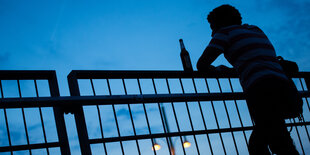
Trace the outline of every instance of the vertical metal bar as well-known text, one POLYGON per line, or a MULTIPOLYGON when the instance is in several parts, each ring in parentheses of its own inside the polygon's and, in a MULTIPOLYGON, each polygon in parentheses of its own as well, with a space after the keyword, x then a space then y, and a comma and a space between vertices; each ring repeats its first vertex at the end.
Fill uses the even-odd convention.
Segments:
MULTIPOLYGON (((115 119, 117 129, 118 135, 119 138, 121 136, 120 133, 118 121, 117 116, 115 110, 115 106, 116 105, 112 104, 112 107, 115 119)), ((109 95, 112 95, 111 89, 109 81, 109 79, 107 79, 107 83, 109 91, 109 95)), ((124 150, 123 146, 122 141, 120 141, 121 149, 123 155, 124 155, 124 150)))
MULTIPOLYGON (((47 144, 47 140, 46 135, 45 127, 43 119, 42 110, 40 106, 38 107, 39 109, 40 119, 41 121, 43 133, 44 139, 45 144, 47 144)), ((34 80, 36 95, 36 97, 39 97, 38 88, 37 84, 37 80, 35 78, 34 80)), ((49 150, 50 149, 46 148, 47 154, 49 155, 50 153, 49 154, 49 150)))
MULTIPOLYGON (((180 131, 180 129, 176 113, 175 109, 174 104, 175 103, 171 102, 173 113, 175 118, 178 131, 179 133, 180 131)), ((165 78, 168 90, 168 93, 171 94, 171 92, 168 80, 169 79, 165 78)), ((185 147, 184 149, 183 143, 184 143, 181 135, 180 138, 182 146, 183 152, 185 154, 186 154, 185 147)))
MULTIPOLYGON (((215 117, 217 128, 220 129, 219 124, 216 113, 213 101, 211 101, 211 105, 212 107, 213 113, 215 117)), ((226 151, 222 136, 221 132, 219 132, 219 134, 223 150, 225 155, 227 154, 226 151)), ((206 84, 207 90, 210 94, 210 89, 208 83, 207 84, 207 80, 208 79, 204 78, 206 84)))
MULTIPOLYGON (((308 91, 310 91, 310 77, 308 76, 304 78, 306 86, 308 91)), ((305 98, 307 103, 308 109, 310 112, 309 100, 308 102, 308 97, 305 98)))
MULTIPOLYGON (((29 140, 29 136, 28 133, 26 120, 25 115, 24 108, 22 108, 22 113, 24 126, 27 142, 28 147, 29 147, 29 153, 31 155, 32 153, 30 148, 29 145, 30 144, 29 140)), ((22 98, 21 90, 20 85, 20 80, 17 80, 18 87, 19 97, 20 98, 22 98)))
MULTIPOLYGON (((203 112, 202 110, 201 103, 199 100, 198 102, 200 113, 202 117, 204 127, 206 131, 208 130, 207 127, 203 112)), ((214 154, 213 151, 209 135, 209 133, 206 134, 209 145, 210 150, 212 155, 214 154)), ((194 78, 192 78, 192 82, 194 87, 194 90, 196 94, 198 93, 197 88, 195 83, 194 78)))
MULTIPOLYGON (((308 72, 306 76, 304 76, 305 83, 308 91, 310 91, 310 75, 308 72)), ((309 104, 308 97, 305 97, 305 98, 307 105, 309 112, 310 110, 310 108, 309 104)), ((305 90, 305 88, 303 86, 302 84, 303 90, 305 90)), ((307 126, 304 127, 307 128, 307 126)))
MULTIPOLYGON (((251 122, 253 127, 255 124, 254 120, 253 120, 252 115, 250 114, 250 119, 251 119, 251 122)), ((231 90, 233 90, 233 88, 232 85, 230 84, 231 85, 231 90)), ((236 102, 236 105, 238 107, 236 102)), ((230 79, 229 79, 230 80, 230 79)), ((242 90, 243 91, 243 90, 242 90)), ((244 93, 244 92, 243 92, 244 93)), ((246 104, 247 105, 247 104, 246 104)), ((241 118, 241 117, 240 117, 241 118)), ((248 144, 247 145, 248 145, 248 144)))
MULTIPOLYGON (((305 155, 305 154, 303 146, 300 135, 298 130, 297 125, 293 126, 295 127, 298 138, 302 151, 304 155, 305 155)), ((296 123, 295 118, 293 120, 294 123, 296 123)))
MULTIPOLYGON (((57 133, 60 145, 61 154, 64 155, 71 155, 69 145, 67 132, 64 117, 64 113, 61 107, 53 107, 54 116, 57 129, 57 133)), ((49 88, 51 97, 58 97, 60 96, 58 84, 56 74, 56 72, 54 72, 52 76, 48 79, 49 88)))
MULTIPOLYGON (((164 122, 163 121, 163 125, 164 131, 167 131, 167 133, 170 133, 170 129, 168 123, 167 123, 168 121, 166 116, 166 112, 164 106, 162 106, 160 107, 162 112, 161 114, 164 122)), ((170 155, 175 155, 175 149, 172 141, 172 137, 171 136, 167 137, 166 135, 166 139, 170 155)))
MULTIPOLYGON (((244 128, 244 127, 241 117, 237 103, 236 99, 235 101, 234 99, 234 103, 237 111, 238 117, 239 120, 242 128, 244 128)), ((245 138, 246 146, 247 144, 247 150, 248 148, 248 143, 247 138, 245 132, 245 130, 242 130, 244 138, 245 138)), ((232 85, 231 78, 228 78, 230 87, 232 93, 234 93, 233 86, 232 85)))
MULTIPOLYGON (((149 132, 150 135, 152 135, 151 129, 150 126, 149 120, 146 109, 145 103, 142 103, 144 111, 144 112, 146 119, 149 132)), ((142 96, 142 93, 143 95, 142 90, 140 82, 140 79, 137 79, 139 90, 139 92, 142 96)), ((152 147, 154 147, 154 139, 152 138, 151 137, 152 147)), ((156 155, 156 151, 157 150, 153 149, 154 154, 156 155)))
MULTIPOLYGON (((167 126, 169 125, 163 122, 167 122, 167 120, 164 121, 163 117, 163 113, 165 113, 163 106, 161 109, 160 103, 157 103, 157 104, 160 114, 162 125, 163 125, 164 133, 167 134, 167 130, 169 133, 169 130, 165 127, 169 127, 167 126)), ((175 151, 170 149, 174 149, 173 146, 171 139, 171 138, 170 136, 168 140, 168 138, 166 135, 165 139, 166 137, 166 141, 168 146, 169 153, 170 155, 174 155, 174 152, 172 151, 175 151)), ((154 78, 152 78, 153 90, 154 88, 155 95, 157 95, 157 89, 155 83, 154 78)))
MULTIPOLYGON (((91 150, 89 140, 86 124, 85 119, 83 108, 82 106, 76 106, 74 107, 67 107, 74 110, 74 113, 75 121, 77 129, 79 141, 81 152, 82 155, 87 155, 91 154, 91 150)), ((78 83, 76 75, 72 74, 69 74, 68 79, 68 81, 70 93, 71 96, 80 96, 79 86, 78 83)))
MULTIPOLYGON (((238 105, 237 107, 237 102, 238 101, 234 100, 236 108, 237 108, 239 119, 241 122, 242 124, 241 116, 239 112, 238 105)), ((255 123, 251 115, 250 114, 250 119, 253 127, 255 124, 255 123)), ((231 80, 232 79, 228 78, 229 79, 230 87, 233 93, 233 87, 231 81, 231 80)), ((248 147, 248 143, 246 139, 246 143, 248 147)), ((245 133, 244 134, 245 136, 245 133)))
MULTIPOLYGON (((304 125, 309 142, 310 140, 309 133, 307 127, 307 125, 304 125)), ((305 120, 303 116, 302 118, 302 122, 305 123, 307 122, 305 120)))
MULTIPOLYGON (((134 136, 136 136, 136 131, 133 119, 131 108, 129 104, 127 104, 129 111, 130 116, 132 125, 133 126, 134 136)), ((125 95, 129 95, 127 93, 126 84, 125 86, 125 81, 122 77, 123 88, 124 86, 125 95)), ((141 155, 141 153, 139 145, 137 138, 135 141, 136 141, 137 148, 139 155, 141 155)))
MULTIPOLYGON (((9 128, 7 115, 6 110, 6 108, 2 109, 4 110, 4 112, 6 127, 8 136, 9 146, 12 147, 11 139, 10 134, 9 128)), ((1 95, 2 100, 4 97, 3 89, 2 85, 2 81, 0 79, 0 83, 1 95)), ((10 149, 11 155, 13 155, 13 151, 11 150, 10 149)))
MULTIPOLYGON (((98 105, 96 105, 99 119, 99 123, 100 127, 101 138, 104 139, 103 129, 101 117, 100 110, 98 105)), ((96 96, 95 88, 94 87, 93 81, 91 78, 90 80, 93 93, 94 96, 96 96)), ((107 151, 105 142, 103 142, 103 144, 105 155, 107 155, 107 151)))
MULTIPOLYGON (((305 91, 305 89, 303 85, 303 83, 300 77, 299 80, 301 84, 302 90, 305 91)), ((306 102, 309 109, 310 112, 310 108, 309 103, 307 97, 305 97, 306 102)), ((309 87, 308 90, 309 92, 309 87)))
MULTIPOLYGON (((310 141, 309 133, 306 125, 303 127, 305 127, 306 133, 309 140, 310 141)), ((299 78, 299 80, 301 84, 302 90, 305 91, 305 89, 302 82, 301 78, 299 78)), ((309 104, 306 96, 305 99, 308 106, 309 104)), ((302 116, 302 121, 305 122, 304 118, 302 116)))
MULTIPOLYGON (((194 129, 191 116, 188 105, 188 102, 185 102, 186 107, 190 122, 191 130, 194 131, 194 129)), ((198 146, 198 144, 195 133, 194 136, 193 134, 194 139, 196 146, 195 144, 197 152, 199 155, 200 153, 198 146)), ((180 86, 181 84, 182 93, 184 94, 185 93, 183 85, 181 78, 179 78, 180 86)))
MULTIPOLYGON (((225 110, 229 125, 229 128, 232 129, 231 121, 230 118, 226 104, 226 102, 224 99, 223 102, 225 110)), ((234 133, 232 130, 231 132, 234 144, 235 149, 237 154, 239 154, 238 148, 236 142, 234 135, 234 133)), ((218 78, 216 78, 217 82, 219 87, 220 93, 223 93, 220 83, 218 78)))

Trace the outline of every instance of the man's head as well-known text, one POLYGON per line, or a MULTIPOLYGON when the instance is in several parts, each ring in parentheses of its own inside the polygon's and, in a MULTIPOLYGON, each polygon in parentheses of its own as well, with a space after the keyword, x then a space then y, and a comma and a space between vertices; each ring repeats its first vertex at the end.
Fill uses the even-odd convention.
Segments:
POLYGON ((242 18, 238 10, 232 6, 230 5, 222 5, 212 10, 209 14, 207 18, 208 21, 212 30, 215 31, 223 27, 229 26, 232 25, 241 25, 242 21, 241 22, 242 18))

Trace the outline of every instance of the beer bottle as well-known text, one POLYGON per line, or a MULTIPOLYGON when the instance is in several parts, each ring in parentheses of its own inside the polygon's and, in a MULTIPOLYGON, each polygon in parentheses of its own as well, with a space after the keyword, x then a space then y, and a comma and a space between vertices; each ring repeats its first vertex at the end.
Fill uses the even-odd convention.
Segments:
POLYGON ((184 71, 193 71, 193 70, 189 54, 187 50, 186 50, 182 39, 180 39, 179 42, 180 42, 181 52, 180 54, 183 66, 184 71))

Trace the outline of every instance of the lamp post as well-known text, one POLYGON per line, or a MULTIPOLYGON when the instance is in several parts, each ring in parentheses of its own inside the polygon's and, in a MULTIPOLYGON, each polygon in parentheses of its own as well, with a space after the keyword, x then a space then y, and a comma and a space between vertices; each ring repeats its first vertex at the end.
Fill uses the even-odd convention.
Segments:
MULTIPOLYGON (((163 126, 164 124, 164 128, 166 128, 167 133, 170 133, 170 131, 166 115, 166 112, 164 107, 162 104, 161 108, 164 122, 163 126)), ((170 146, 171 154, 174 155, 175 155, 175 152, 174 145, 173 145, 171 137, 169 135, 168 140, 169 145, 167 146, 170 146)))
MULTIPOLYGON (((165 129, 168 132, 166 133, 170 133, 170 129, 168 123, 167 117, 166 116, 166 112, 164 106, 161 106, 161 109, 163 117, 163 125, 165 129)), ((171 153, 171 155, 175 155, 175 150, 172 139, 170 138, 172 137, 168 137, 168 145, 169 143, 168 147, 170 147, 171 153)), ((187 148, 191 146, 191 144, 188 140, 187 141, 185 136, 184 135, 184 139, 183 146, 185 148, 187 148)), ((161 147, 155 140, 154 146, 152 148, 153 151, 155 149, 156 152, 157 150, 161 149, 161 147)))
MULTIPOLYGON (((193 69, 189 54, 185 47, 183 40, 184 39, 179 39, 181 49, 181 53, 180 54, 183 67, 184 71, 187 72, 192 72, 193 70, 193 69)), ((164 106, 161 106, 162 113, 163 117, 163 123, 165 130, 166 128, 167 133, 171 132, 170 131, 168 123, 166 116, 165 110, 164 106)), ((175 150, 171 137, 168 137, 168 148, 170 145, 171 155, 175 155, 175 150)), ((185 135, 183 145, 184 148, 187 148, 191 146, 191 144, 188 140, 187 142, 185 135)), ((155 143, 152 149, 159 150, 161 147, 155 140, 155 143)))

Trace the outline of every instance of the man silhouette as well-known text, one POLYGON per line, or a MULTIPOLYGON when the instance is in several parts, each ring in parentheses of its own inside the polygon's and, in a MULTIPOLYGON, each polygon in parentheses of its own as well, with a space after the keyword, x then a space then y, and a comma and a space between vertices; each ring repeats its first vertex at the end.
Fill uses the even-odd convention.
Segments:
POLYGON ((238 73, 241 85, 245 93, 250 114, 255 124, 249 142, 249 153, 252 155, 261 155, 270 154, 269 148, 272 153, 280 155, 286 154, 293 155, 299 154, 294 145, 289 133, 286 128, 284 119, 281 114, 282 111, 278 108, 281 104, 291 102, 296 102, 297 92, 295 85, 290 82, 276 58, 276 54, 273 46, 267 37, 261 29, 254 25, 242 24, 241 16, 238 10, 229 5, 223 5, 216 8, 210 12, 207 18, 212 30, 212 39, 197 62, 197 67, 198 71, 224 70, 228 68, 224 66, 215 67, 210 64, 222 53, 225 57, 238 73))

